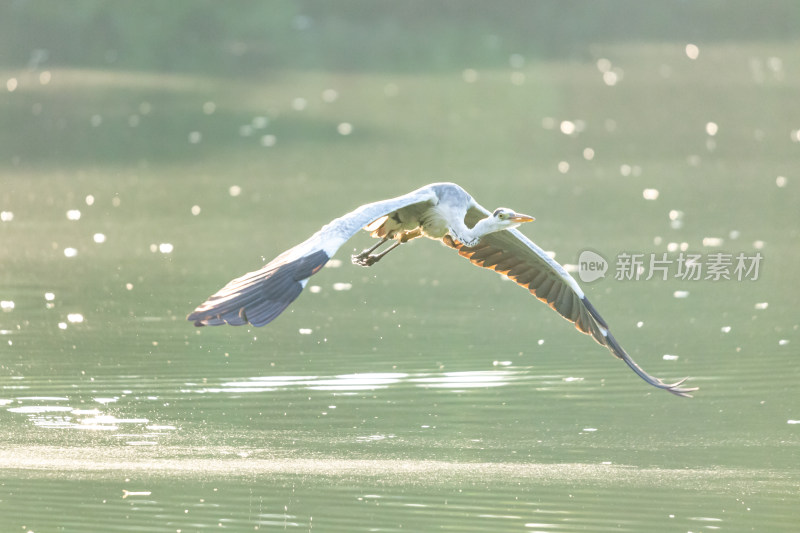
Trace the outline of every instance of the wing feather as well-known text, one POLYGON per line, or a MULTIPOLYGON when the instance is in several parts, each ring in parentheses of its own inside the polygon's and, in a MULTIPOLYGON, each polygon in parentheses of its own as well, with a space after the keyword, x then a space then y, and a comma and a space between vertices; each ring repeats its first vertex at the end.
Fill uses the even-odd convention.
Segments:
MULTIPOLYGON (((680 396, 689 396, 696 388, 681 387, 685 379, 669 385, 650 375, 637 365, 611 334, 607 324, 587 298, 578 284, 567 271, 540 248, 515 228, 484 235, 475 246, 466 246, 448 235, 444 239, 445 244, 457 250, 459 254, 478 266, 499 272, 528 290, 539 299, 546 303, 563 317, 573 323, 578 330, 591 336, 600 344, 607 347, 613 355, 621 359, 643 379, 652 385, 680 396)), ((475 203, 467 213, 465 223, 471 227, 479 220, 489 215, 488 211, 475 203)))
POLYGON ((284 252, 260 269, 243 275, 231 281, 195 309, 187 318, 197 326, 212 325, 243 325, 249 323, 255 326, 262 326, 272 321, 299 296, 311 275, 317 273, 342 245, 357 232, 374 221, 399 209, 417 204, 435 204, 442 188, 459 187, 451 184, 432 184, 402 196, 387 200, 366 204, 324 226, 307 240, 284 252))

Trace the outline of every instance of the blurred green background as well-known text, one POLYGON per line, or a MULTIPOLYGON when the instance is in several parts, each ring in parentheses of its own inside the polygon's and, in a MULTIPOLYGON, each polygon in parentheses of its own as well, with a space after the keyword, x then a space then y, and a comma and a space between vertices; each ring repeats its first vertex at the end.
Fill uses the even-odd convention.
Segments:
POLYGON ((794 531, 798 518, 798 298, 800 106, 800 5, 795 2, 409 2, 13 1, 0 4, 0 432, 0 529, 12 531, 169 531, 291 529, 333 531, 794 531), (626 350, 649 372, 666 380, 687 376, 701 390, 689 401, 655 390, 525 291, 469 264, 436 242, 412 242, 369 270, 351 266, 348 255, 371 244, 366 233, 353 238, 283 316, 264 328, 195 328, 183 317, 228 280, 257 267, 357 205, 402 194, 434 181, 456 181, 486 207, 508 206, 537 217, 522 230, 563 264, 574 265, 582 250, 595 250, 613 263, 609 274, 583 287, 626 350), (614 280, 613 261, 622 252, 678 258, 680 253, 762 255, 758 280, 614 280))

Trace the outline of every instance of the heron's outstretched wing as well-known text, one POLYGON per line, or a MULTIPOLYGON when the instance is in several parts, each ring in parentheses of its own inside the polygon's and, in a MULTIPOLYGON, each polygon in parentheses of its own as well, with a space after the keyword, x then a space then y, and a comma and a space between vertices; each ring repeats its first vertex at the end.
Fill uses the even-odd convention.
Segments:
POLYGON ((187 318, 197 326, 226 324, 263 326, 277 317, 302 291, 310 276, 318 272, 343 244, 362 228, 371 222, 404 207, 416 204, 428 203, 436 204, 441 184, 433 184, 399 197, 364 205, 324 226, 307 240, 286 251, 258 270, 246 274, 231 281, 194 310, 187 318))
MULTIPOLYGON (((607 324, 587 298, 575 280, 560 264, 551 258, 539 247, 515 228, 483 235, 477 245, 466 246, 449 236, 445 237, 444 242, 457 250, 460 255, 467 258, 475 265, 494 270, 504 275, 529 291, 575 325, 578 330, 592 336, 597 342, 606 347, 617 357, 621 359, 638 375, 650 384, 680 396, 689 396, 696 388, 681 387, 685 379, 671 384, 667 384, 645 372, 625 351, 610 332, 607 324)), ((475 204, 468 212, 465 221, 468 226, 472 226, 479 220, 489 215, 488 211, 475 204)))

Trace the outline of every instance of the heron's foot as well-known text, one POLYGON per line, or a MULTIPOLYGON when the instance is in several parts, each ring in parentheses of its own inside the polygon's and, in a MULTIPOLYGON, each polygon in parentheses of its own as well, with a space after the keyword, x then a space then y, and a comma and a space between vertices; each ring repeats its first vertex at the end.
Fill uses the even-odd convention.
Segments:
POLYGON ((371 266, 379 260, 383 255, 379 255, 371 254, 367 251, 351 256, 351 259, 354 265, 355 264, 363 267, 367 267, 371 266))
POLYGON ((399 246, 403 241, 397 241, 389 247, 380 253, 376 254, 372 254, 378 247, 381 244, 389 239, 384 239, 381 243, 371 248, 365 250, 356 255, 351 256, 352 262, 355 264, 366 267, 371 266, 385 256, 391 251, 399 246))

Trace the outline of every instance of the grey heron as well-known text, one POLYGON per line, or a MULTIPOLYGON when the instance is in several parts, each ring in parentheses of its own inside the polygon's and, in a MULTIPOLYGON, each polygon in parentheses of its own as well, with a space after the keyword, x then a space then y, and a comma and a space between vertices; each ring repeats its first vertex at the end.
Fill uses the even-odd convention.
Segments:
POLYGON ((228 324, 262 326, 272 321, 299 296, 311 276, 319 272, 343 244, 363 227, 381 241, 351 258, 355 264, 371 266, 404 242, 422 236, 440 240, 476 265, 499 272, 526 289, 600 344, 606 347, 649 384, 687 398, 697 388, 682 387, 686 377, 674 383, 666 383, 644 371, 626 352, 611 333, 607 324, 590 302, 576 281, 562 266, 515 228, 522 223, 532 221, 532 217, 502 207, 490 212, 480 205, 461 187, 452 183, 433 183, 396 198, 366 204, 324 226, 307 240, 284 252, 260 269, 234 279, 196 308, 187 318, 197 326, 228 324), (380 253, 372 253, 391 239, 396 242, 380 253))

